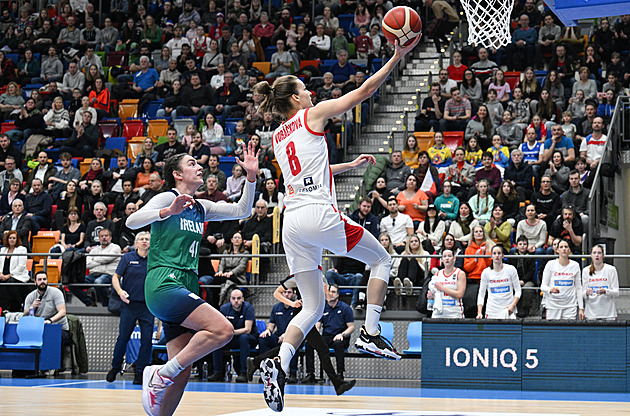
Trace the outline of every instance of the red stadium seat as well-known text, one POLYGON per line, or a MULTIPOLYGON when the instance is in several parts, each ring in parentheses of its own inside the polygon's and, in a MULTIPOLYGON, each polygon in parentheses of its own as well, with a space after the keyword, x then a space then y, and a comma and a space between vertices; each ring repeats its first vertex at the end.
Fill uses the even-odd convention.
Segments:
POLYGON ((122 136, 126 138, 128 142, 131 138, 140 136, 144 136, 144 123, 140 120, 127 120, 123 125, 123 131, 122 136))
POLYGON ((117 66, 127 66, 127 61, 128 53, 125 51, 120 51, 118 52, 110 52, 106 54, 106 65, 104 65, 108 67, 117 66))
POLYGON ((505 78, 506 82, 510 85, 510 89, 513 90, 517 87, 520 81, 521 77, 521 72, 517 71, 509 71, 504 73, 505 78))
POLYGON ((452 131, 450 132, 443 132, 444 143, 451 151, 453 154, 457 147, 463 145, 464 135, 464 131, 452 131))

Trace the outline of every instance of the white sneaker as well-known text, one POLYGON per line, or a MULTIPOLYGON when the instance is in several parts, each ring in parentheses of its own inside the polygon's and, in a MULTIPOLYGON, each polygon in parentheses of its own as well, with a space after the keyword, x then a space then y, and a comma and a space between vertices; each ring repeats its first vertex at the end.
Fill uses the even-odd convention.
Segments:
POLYGON ((261 374, 261 379, 264 385, 263 391, 264 399, 270 409, 276 412, 282 412, 284 405, 284 389, 286 380, 286 376, 281 366, 279 357, 272 358, 268 358, 262 362, 260 366, 261 374))
POLYGON ((158 416, 160 411, 161 402, 168 386, 169 386, 175 382, 168 378, 160 376, 157 371, 163 367, 163 365, 146 366, 143 372, 143 381, 142 400, 144 409, 149 416, 158 416))
POLYGON ((404 277, 403 284, 406 289, 404 290, 404 294, 408 296, 411 296, 413 293, 413 288, 412 290, 413 284, 409 278, 405 278, 404 277))
POLYGON ((400 278, 396 277, 398 278, 395 278, 393 283, 395 287, 395 291, 396 295, 401 296, 403 293, 402 289, 403 285, 403 284, 400 278))

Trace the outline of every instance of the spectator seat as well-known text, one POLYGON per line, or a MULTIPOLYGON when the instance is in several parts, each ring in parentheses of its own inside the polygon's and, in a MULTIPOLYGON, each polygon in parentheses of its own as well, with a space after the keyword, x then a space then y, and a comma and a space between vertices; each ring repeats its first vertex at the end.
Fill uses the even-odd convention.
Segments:
MULTIPOLYGON (((124 137, 108 137, 106 140, 105 145, 105 149, 116 149, 120 150, 123 155, 125 152, 126 138, 124 137)), ((114 159, 116 158, 111 158, 114 159)))
POLYGON ((143 147, 144 147, 142 142, 129 142, 128 145, 127 156, 131 159, 131 163, 135 163, 138 154, 142 151, 143 147))
POLYGON ((119 132, 119 123, 114 121, 109 121, 101 120, 98 125, 101 138, 106 140, 112 137, 118 136, 119 132))
POLYGON ((127 66, 127 62, 128 54, 126 51, 122 51, 114 52, 113 51, 106 54, 106 66, 110 67, 115 66, 127 66))
POLYGON ((122 136, 129 140, 134 137, 143 136, 144 134, 144 123, 140 120, 131 120, 125 122, 123 126, 123 132, 122 136))
POLYGON ((521 72, 517 71, 508 71, 504 73, 504 74, 506 82, 509 84, 511 90, 513 90, 517 87, 520 82, 521 78, 521 72))
POLYGON ((152 118, 156 117, 157 113, 157 112, 162 106, 163 100, 161 101, 151 101, 145 106, 143 116, 148 118, 152 118))
MULTIPOLYGON (((32 253, 48 253, 51 248, 57 243, 54 236, 36 235, 32 237, 32 253)), ((41 256, 33 256, 33 262, 39 262, 43 257, 41 256)))
POLYGON ((137 108, 138 100, 123 100, 119 105, 119 109, 118 114, 120 118, 121 118, 123 122, 130 118, 134 118, 138 116, 137 108))
POLYGON ((452 131, 450 132, 443 132, 444 143, 451 151, 453 153, 457 147, 463 145, 464 137, 464 131, 452 131))
POLYGON ((1 124, 0 130, 0 134, 4 134, 9 131, 16 129, 15 124, 14 122, 5 122, 1 124))
POLYGON ((225 125, 225 129, 224 131, 225 135, 227 135, 232 136, 235 132, 236 122, 232 121, 226 121, 225 125))
POLYGON ((253 62, 252 65, 255 68, 259 70, 266 76, 271 70, 271 63, 269 62, 253 62))
POLYGON ((147 136, 154 138, 161 136, 166 136, 169 125, 167 121, 162 119, 156 119, 154 120, 149 120, 148 125, 147 132, 147 136))
POLYGON ((422 322, 410 322, 408 326, 407 333, 407 339, 409 344, 409 348, 403 351, 403 354, 410 355, 420 355, 422 352, 422 322))
POLYGON ((417 141, 419 149, 422 151, 427 151, 429 147, 431 147, 434 143, 434 139, 435 133, 433 132, 414 132, 414 135, 417 141))

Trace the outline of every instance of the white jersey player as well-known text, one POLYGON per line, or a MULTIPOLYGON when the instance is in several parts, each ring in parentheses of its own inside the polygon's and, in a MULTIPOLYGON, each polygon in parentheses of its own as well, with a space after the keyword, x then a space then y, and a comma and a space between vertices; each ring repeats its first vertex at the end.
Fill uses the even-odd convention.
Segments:
POLYGON ((281 411, 284 405, 284 386, 290 360, 308 332, 321 317, 325 302, 321 278, 321 258, 324 249, 365 262, 371 269, 367 295, 366 319, 356 345, 359 350, 390 359, 401 359, 390 342, 380 336, 378 323, 388 283, 391 257, 371 234, 339 212, 335 195, 333 175, 358 167, 368 162, 375 163, 374 156, 362 155, 351 162, 329 166, 326 140, 323 131, 328 119, 351 109, 373 95, 403 56, 416 46, 418 39, 405 49, 397 45, 394 56, 379 70, 358 88, 338 98, 324 101, 313 107, 311 93, 299 78, 289 75, 276 79, 271 87, 266 81, 256 85, 253 90, 265 97, 258 111, 272 111, 285 121, 274 132, 272 140, 275 156, 281 168, 285 185, 283 240, 290 273, 294 276, 303 299, 303 309, 292 320, 285 334, 278 358, 264 360, 261 366, 265 401, 272 410, 281 411))
POLYGON ((587 320, 616 320, 617 314, 614 298, 619 297, 619 290, 618 273, 614 266, 604 263, 604 251, 601 246, 595 245, 592 249, 591 254, 592 264, 582 270, 582 294, 585 300, 585 307, 584 312, 587 320))
POLYGON ((503 249, 498 245, 493 247, 492 252, 492 266, 483 270, 480 280, 480 284, 477 301, 478 310, 477 319, 481 319, 483 316, 482 312, 486 291, 488 295, 486 306, 485 319, 516 319, 516 306, 521 296, 521 288, 517 271, 515 267, 511 265, 503 263, 504 258, 503 249))
POLYGON ((434 302, 432 318, 464 318, 464 311, 462 299, 466 289, 466 274, 458 268, 454 268, 455 257, 452 250, 443 250, 442 257, 442 261, 444 268, 438 271, 436 275, 432 277, 427 294, 427 298, 433 298, 434 302))
POLYGON ((546 319, 564 319, 575 320, 579 314, 579 319, 584 319, 583 300, 581 286, 581 272, 578 263, 568 258, 570 251, 569 243, 565 240, 561 240, 558 245, 559 258, 556 260, 552 260, 547 263, 543 272, 543 277, 541 285, 541 289, 546 295, 546 319))

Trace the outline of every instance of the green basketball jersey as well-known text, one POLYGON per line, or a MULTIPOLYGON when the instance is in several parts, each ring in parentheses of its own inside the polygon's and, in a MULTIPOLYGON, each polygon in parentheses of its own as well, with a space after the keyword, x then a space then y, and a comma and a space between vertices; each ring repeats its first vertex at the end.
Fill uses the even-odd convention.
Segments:
POLYGON ((198 257, 200 242, 203 236, 205 211, 201 204, 197 203, 178 214, 162 221, 154 221, 151 226, 151 244, 148 256, 147 270, 157 267, 167 267, 184 270, 197 270, 199 261, 198 257))

